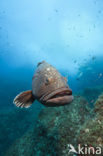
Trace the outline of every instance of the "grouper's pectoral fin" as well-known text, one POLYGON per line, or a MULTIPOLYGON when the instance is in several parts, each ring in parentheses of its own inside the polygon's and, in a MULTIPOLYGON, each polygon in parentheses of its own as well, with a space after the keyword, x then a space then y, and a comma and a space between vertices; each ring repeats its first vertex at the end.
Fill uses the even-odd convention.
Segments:
POLYGON ((31 90, 27 90, 29 91, 22 92, 15 97, 13 102, 17 107, 21 107, 21 108, 25 107, 26 108, 30 107, 32 103, 33 103, 35 99, 33 95, 31 90))

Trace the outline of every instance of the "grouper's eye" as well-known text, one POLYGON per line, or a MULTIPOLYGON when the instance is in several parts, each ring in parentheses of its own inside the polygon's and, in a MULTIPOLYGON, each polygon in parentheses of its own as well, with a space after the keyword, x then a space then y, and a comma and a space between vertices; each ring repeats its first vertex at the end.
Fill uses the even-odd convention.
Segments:
POLYGON ((55 81, 52 77, 48 77, 47 79, 46 77, 45 84, 46 85, 48 85, 54 82, 55 81))
POLYGON ((49 79, 51 78, 46 78, 45 83, 45 85, 49 85, 51 80, 49 79))

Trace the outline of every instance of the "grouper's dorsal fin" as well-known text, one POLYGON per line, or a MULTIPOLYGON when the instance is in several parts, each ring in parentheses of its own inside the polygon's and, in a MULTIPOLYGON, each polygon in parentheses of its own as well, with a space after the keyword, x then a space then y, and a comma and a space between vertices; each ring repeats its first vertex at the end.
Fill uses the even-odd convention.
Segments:
POLYGON ((41 64, 46 62, 44 61, 40 62, 37 64, 37 67, 41 64))

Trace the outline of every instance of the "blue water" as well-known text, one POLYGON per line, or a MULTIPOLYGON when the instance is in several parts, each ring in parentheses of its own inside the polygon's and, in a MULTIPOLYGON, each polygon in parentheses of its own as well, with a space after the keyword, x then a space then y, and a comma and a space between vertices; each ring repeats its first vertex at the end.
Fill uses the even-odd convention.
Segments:
POLYGON ((58 0, 56 1, 52 0, 48 1, 46 0, 42 1, 38 0, 38 1, 33 0, 29 1, 27 0, 23 1, 9 0, 2 0, 0 3, 0 156, 4 156, 4 152, 8 150, 11 145, 19 138, 23 136, 31 127, 35 125, 38 118, 38 114, 44 107, 38 101, 29 109, 25 110, 17 109, 13 104, 13 100, 16 95, 22 91, 31 89, 32 77, 36 69, 38 62, 44 60, 51 64, 58 69, 60 73, 68 79, 68 83, 74 94, 78 94, 84 96, 89 103, 90 107, 94 107, 92 100, 97 98, 103 90, 103 22, 103 0, 88 0, 84 1, 80 0, 77 1, 73 0, 58 0))

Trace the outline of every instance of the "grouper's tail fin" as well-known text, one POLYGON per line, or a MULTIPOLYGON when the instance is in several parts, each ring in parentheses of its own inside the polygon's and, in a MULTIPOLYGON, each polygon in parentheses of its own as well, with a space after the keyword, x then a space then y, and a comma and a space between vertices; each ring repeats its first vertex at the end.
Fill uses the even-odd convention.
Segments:
POLYGON ((31 90, 27 90, 29 91, 22 92, 15 97, 13 102, 17 107, 21 107, 21 108, 25 107, 26 108, 30 107, 32 103, 33 103, 35 99, 33 95, 31 90))

